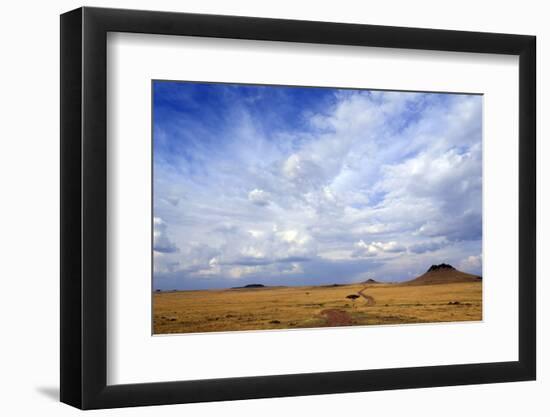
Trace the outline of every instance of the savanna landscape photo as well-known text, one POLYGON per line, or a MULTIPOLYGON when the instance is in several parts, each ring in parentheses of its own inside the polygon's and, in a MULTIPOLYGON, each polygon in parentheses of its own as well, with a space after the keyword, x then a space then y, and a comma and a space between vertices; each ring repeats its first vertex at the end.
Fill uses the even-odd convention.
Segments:
POLYGON ((334 327, 480 321, 483 317, 482 240, 482 95, 468 94, 412 92, 332 88, 167 81, 154 80, 153 85, 153 275, 153 334, 169 334, 334 327))

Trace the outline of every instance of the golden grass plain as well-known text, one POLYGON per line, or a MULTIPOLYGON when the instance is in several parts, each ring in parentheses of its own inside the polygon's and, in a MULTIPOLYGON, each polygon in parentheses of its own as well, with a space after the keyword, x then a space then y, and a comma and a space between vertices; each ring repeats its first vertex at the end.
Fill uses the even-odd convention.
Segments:
POLYGON ((158 292, 153 293, 153 334, 164 334, 281 329, 332 327, 325 311, 332 310, 344 315, 352 325, 376 325, 443 322, 482 321, 482 282, 464 282, 414 286, 398 284, 355 284, 331 286, 269 287, 264 288, 158 292), (359 295, 359 291, 375 300, 370 303, 362 296, 353 301, 345 297, 354 294, 359 295))

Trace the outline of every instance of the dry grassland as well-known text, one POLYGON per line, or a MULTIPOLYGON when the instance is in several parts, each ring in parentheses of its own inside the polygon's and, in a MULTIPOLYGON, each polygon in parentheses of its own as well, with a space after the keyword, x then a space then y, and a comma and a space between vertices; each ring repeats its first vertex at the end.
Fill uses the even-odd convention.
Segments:
POLYGON ((264 288, 165 292, 153 293, 153 334, 280 329, 308 328, 344 325, 331 320, 331 313, 346 318, 345 325, 367 325, 467 321, 478 321, 482 319, 482 282, 468 282, 415 286, 395 284, 356 284, 337 286, 288 287, 268 287, 264 288), (352 294, 360 295, 354 302, 346 297, 352 294), (374 304, 359 294, 362 289, 362 295, 373 297, 374 304))

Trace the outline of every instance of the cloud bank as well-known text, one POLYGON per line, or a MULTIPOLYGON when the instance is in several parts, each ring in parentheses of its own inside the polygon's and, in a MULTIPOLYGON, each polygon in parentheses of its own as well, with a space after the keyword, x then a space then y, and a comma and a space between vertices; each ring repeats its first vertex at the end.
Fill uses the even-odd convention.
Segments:
POLYGON ((481 275, 482 209, 482 96, 472 95, 420 93, 161 82, 154 82, 154 287, 188 289, 229 287, 251 283, 271 285, 301 285, 359 281, 373 277, 382 281, 403 281, 424 272, 431 264, 444 262, 481 275))

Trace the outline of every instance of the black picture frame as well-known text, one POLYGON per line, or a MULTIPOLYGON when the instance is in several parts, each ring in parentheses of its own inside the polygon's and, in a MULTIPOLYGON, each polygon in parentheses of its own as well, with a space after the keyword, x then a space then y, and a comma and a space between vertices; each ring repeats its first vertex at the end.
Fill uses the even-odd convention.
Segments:
POLYGON ((531 36, 289 20, 97 8, 84 7, 61 15, 61 191, 61 401, 82 409, 90 409, 322 394, 532 380, 536 378, 536 114, 536 38, 531 36), (519 294, 519 361, 505 362, 265 376, 118 385, 107 386, 107 261, 107 180, 106 41, 108 32, 122 32, 345 45, 517 55, 519 59, 519 294))

